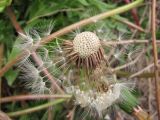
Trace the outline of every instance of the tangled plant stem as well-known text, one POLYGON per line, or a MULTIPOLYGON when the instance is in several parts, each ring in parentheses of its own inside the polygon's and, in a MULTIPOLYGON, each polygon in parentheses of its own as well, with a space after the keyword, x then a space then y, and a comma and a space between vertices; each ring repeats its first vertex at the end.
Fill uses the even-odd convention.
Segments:
POLYGON ((57 94, 53 95, 21 95, 17 96, 5 97, 0 99, 0 103, 12 102, 16 101, 27 100, 35 100, 44 99, 48 99, 55 98, 53 99, 64 98, 71 98, 71 95, 60 95, 57 94))
MULTIPOLYGON (((42 45, 47 43, 54 39, 54 38, 59 37, 65 34, 70 32, 75 29, 79 28, 88 24, 93 23, 97 21, 111 16, 122 13, 131 9, 140 5, 143 1, 144 0, 137 0, 129 4, 118 8, 110 11, 105 12, 95 16, 91 17, 87 19, 82 20, 79 22, 73 24, 58 31, 50 35, 43 39, 42 40, 40 44, 42 45)), ((23 54, 16 56, 13 60, 8 62, 0 71, 0 76, 1 78, 4 74, 6 72, 15 64, 18 62, 20 57, 24 55, 21 55, 23 54)))

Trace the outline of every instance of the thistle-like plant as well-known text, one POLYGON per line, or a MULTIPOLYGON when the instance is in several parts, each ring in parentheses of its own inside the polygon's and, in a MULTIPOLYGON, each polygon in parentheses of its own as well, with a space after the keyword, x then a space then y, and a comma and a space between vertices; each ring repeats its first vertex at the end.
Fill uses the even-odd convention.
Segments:
MULTIPOLYGON (((54 42, 47 46, 40 46, 35 52, 30 49, 32 45, 39 43, 43 36, 48 34, 46 34, 37 29, 33 29, 25 34, 20 33, 20 35, 22 40, 19 45, 21 50, 25 50, 29 51, 30 55, 37 54, 36 61, 35 56, 30 60, 29 56, 20 62, 19 68, 22 72, 21 78, 26 80, 26 87, 31 89, 32 93, 39 94, 47 94, 45 93, 53 94, 56 88, 53 84, 53 80, 57 84, 68 94, 72 94, 74 97, 74 101, 75 105, 79 105, 83 108, 89 108, 89 111, 96 112, 99 117, 102 117, 104 112, 111 106, 115 104, 121 103, 125 103, 126 100, 132 109, 134 107, 137 105, 137 101, 132 100, 131 98, 129 103, 127 96, 132 96, 131 92, 126 83, 118 80, 116 74, 114 73, 114 69, 120 66, 120 69, 125 69, 129 67, 135 63, 123 67, 126 61, 131 62, 135 61, 137 56, 133 56, 135 52, 128 50, 128 46, 121 46, 107 45, 107 47, 104 47, 105 38, 100 37, 98 36, 99 30, 94 32, 89 31, 79 32, 74 36, 73 40, 58 39, 54 42), (52 75, 52 80, 51 77, 47 75, 52 75), (32 60, 36 62, 31 63, 32 60), (21 42, 24 40, 26 42, 21 42)), ((43 31, 51 31, 51 24, 49 24, 48 30, 46 29, 43 31)), ((140 51, 140 56, 144 52, 140 51)), ((120 36, 119 40, 123 39, 120 36)), ((100 31, 103 32, 103 29, 100 31)))

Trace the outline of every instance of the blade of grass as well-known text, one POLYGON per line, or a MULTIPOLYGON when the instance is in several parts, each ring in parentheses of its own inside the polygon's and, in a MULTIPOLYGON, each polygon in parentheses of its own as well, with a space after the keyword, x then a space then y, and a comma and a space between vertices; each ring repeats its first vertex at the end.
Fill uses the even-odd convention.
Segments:
POLYGON ((59 100, 54 100, 54 101, 43 104, 32 108, 29 108, 27 109, 14 112, 7 113, 8 116, 13 117, 14 117, 26 114, 35 112, 49 107, 63 102, 66 100, 64 99, 57 99, 59 100))
POLYGON ((53 95, 22 95, 14 96, 4 97, 0 99, 0 103, 12 102, 24 100, 39 100, 42 99, 40 100, 44 99, 48 99, 55 98, 53 99, 64 98, 71 98, 71 95, 61 95, 55 94, 53 95))

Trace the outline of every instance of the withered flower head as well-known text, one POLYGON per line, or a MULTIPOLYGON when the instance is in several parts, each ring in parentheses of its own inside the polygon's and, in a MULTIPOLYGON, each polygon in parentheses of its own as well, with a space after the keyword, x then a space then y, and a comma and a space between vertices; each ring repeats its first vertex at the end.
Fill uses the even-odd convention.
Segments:
POLYGON ((63 48, 65 52, 66 57, 68 62, 75 62, 77 67, 83 67, 87 69, 88 70, 92 70, 96 68, 101 62, 104 58, 104 54, 103 49, 100 42, 99 38, 92 32, 87 31, 76 35, 76 36, 73 41, 65 41, 63 44, 63 48))

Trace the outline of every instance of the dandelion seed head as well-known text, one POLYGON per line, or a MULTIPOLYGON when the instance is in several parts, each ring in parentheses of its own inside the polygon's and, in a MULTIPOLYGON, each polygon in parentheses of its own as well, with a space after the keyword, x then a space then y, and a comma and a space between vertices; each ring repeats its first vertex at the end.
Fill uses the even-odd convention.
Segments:
POLYGON ((101 45, 100 42, 99 38, 94 33, 90 32, 86 31, 88 32, 83 32, 79 34, 77 34, 73 41, 73 45, 74 49, 75 52, 79 53, 79 56, 82 57, 88 57, 92 54, 98 51, 101 45))
POLYGON ((101 45, 99 38, 92 32, 86 31, 81 33, 80 33, 76 35, 73 41, 67 41, 69 40, 64 41, 63 46, 63 51, 65 51, 65 54, 64 52, 67 62, 67 63, 74 62, 78 68, 81 67, 88 69, 87 70, 87 71, 91 71, 95 69, 104 59, 104 51, 101 45))

